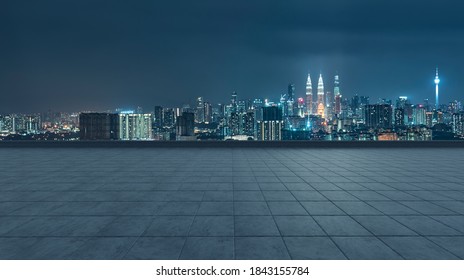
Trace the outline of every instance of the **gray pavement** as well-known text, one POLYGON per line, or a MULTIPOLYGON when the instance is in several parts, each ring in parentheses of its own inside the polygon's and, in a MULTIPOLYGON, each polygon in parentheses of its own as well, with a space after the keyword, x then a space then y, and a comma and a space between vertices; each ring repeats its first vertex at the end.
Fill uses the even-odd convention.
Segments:
POLYGON ((449 259, 464 259, 464 149, 324 149, 282 148, 162 148, 145 149, 125 148, 56 148, 4 148, 0 153, 0 259, 449 259))

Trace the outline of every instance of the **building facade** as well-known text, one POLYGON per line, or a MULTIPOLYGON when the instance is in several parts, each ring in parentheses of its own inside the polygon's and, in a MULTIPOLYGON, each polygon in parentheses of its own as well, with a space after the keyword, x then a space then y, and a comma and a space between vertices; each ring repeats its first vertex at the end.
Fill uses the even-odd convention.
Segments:
POLYGON ((119 115, 119 140, 149 140, 153 139, 152 134, 152 114, 137 114, 130 112, 121 112, 119 115))
POLYGON ((392 127, 392 106, 387 104, 376 104, 374 105, 365 105, 365 125, 369 128, 380 129, 387 129, 392 127))
POLYGON ((102 113, 80 113, 79 116, 79 128, 80 140, 119 140, 119 119, 118 114, 102 113))
POLYGON ((263 120, 257 122, 258 124, 256 139, 262 141, 278 141, 282 140, 283 119, 282 116, 282 108, 278 106, 269 106, 262 108, 263 114, 263 120))

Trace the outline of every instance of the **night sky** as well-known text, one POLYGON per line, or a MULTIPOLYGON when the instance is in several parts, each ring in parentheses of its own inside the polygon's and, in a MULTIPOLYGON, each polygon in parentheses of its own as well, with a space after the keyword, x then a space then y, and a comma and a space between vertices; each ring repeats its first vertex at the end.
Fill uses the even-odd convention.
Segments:
POLYGON ((156 105, 179 106, 201 96, 213 103, 229 101, 231 92, 237 91, 240 99, 260 97, 278 99, 289 83, 295 83, 297 96, 304 96, 307 72, 312 73, 314 85, 320 72, 324 76, 327 90, 333 90, 333 75, 338 71, 343 96, 369 95, 374 102, 380 97, 394 98, 404 94, 419 104, 425 97, 434 100, 434 68, 439 65, 441 77, 441 101, 463 100, 464 24, 464 1, 392 0, 300 0, 205 0, 127 1, 73 0, 1 0, 0 8, 0 112, 26 112, 100 110, 141 106, 148 112, 156 105))

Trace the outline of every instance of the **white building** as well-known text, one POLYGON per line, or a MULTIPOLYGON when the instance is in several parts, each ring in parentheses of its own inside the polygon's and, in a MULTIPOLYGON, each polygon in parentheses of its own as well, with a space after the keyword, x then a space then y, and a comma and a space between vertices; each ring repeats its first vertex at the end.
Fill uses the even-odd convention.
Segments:
POLYGON ((152 114, 136 114, 132 112, 121 112, 119 115, 119 140, 149 140, 153 139, 152 134, 152 114))

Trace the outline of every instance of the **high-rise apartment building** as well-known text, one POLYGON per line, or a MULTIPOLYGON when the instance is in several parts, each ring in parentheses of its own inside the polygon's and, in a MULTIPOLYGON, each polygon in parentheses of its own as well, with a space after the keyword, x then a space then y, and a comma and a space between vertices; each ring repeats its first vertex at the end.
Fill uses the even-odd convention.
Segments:
POLYGON ((130 111, 125 112, 119 112, 119 140, 152 140, 152 114, 137 114, 130 111))
POLYGON ((453 133, 458 134, 456 135, 464 136, 464 112, 460 112, 458 113, 454 113, 452 116, 452 127, 453 133))
POLYGON ((268 106, 262 108, 263 114, 263 120, 257 122, 258 129, 257 130, 256 135, 257 140, 266 141, 275 141, 282 140, 283 119, 282 116, 282 108, 278 106, 268 106))

